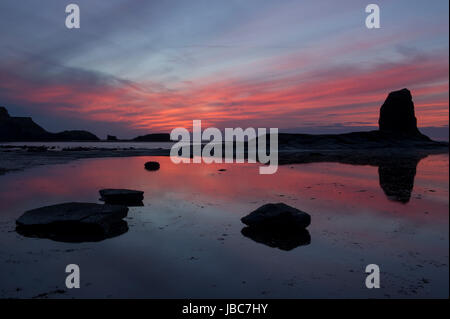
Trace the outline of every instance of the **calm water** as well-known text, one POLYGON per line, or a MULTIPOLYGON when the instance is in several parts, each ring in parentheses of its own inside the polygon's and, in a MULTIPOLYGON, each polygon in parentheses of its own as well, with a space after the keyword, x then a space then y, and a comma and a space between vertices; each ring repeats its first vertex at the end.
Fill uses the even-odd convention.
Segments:
POLYGON ((56 150, 61 150, 65 148, 76 148, 80 147, 93 148, 120 149, 132 148, 139 149, 170 149, 173 144, 172 142, 113 142, 104 141, 100 142, 6 142, 0 143, 0 145, 21 146, 27 145, 28 146, 46 146, 52 148, 56 150))
POLYGON ((381 186, 378 167, 323 163, 281 166, 275 175, 258 175, 258 164, 198 165, 194 164, 174 165, 165 157, 141 157, 80 160, 61 165, 43 166, 0 176, 0 297, 31 297, 50 292, 49 297, 65 298, 78 297, 190 297, 235 297, 276 298, 339 297, 376 298, 449 297, 449 214, 449 162, 448 155, 428 156, 418 163, 412 191, 403 202, 387 196, 381 186), (144 207, 131 207, 127 220, 129 230, 125 234, 99 242, 74 244, 21 236, 15 232, 15 219, 28 209, 69 201, 98 202, 98 190, 105 187, 139 189, 145 191, 144 207), (267 202, 284 202, 312 214, 312 223, 309 228, 311 243, 287 251, 272 247, 242 235, 241 217, 267 202), (65 289, 65 266, 70 263, 79 264, 81 271, 81 289, 65 289), (365 286, 365 266, 372 263, 381 266, 381 288, 369 290, 365 286), (152 159, 161 162, 161 169, 156 172, 144 171, 144 162, 152 159), (65 290, 64 294, 51 294, 58 289, 65 290), (228 171, 218 172, 222 167, 228 171))

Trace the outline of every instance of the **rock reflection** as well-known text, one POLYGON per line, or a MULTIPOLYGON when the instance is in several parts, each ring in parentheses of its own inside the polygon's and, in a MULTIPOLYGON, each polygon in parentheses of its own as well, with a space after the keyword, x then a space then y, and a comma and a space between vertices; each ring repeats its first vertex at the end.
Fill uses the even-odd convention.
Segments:
POLYGON ((439 154, 443 152, 439 151, 423 151, 416 154, 408 153, 403 154, 397 153, 380 155, 379 152, 372 153, 370 152, 363 153, 325 152, 308 152, 298 153, 280 154, 280 164, 295 164, 325 162, 331 162, 354 165, 369 165, 378 167, 379 184, 385 194, 389 200, 405 203, 409 202, 414 185, 414 181, 416 173, 416 169, 419 162, 430 154, 439 154))
POLYGON ((403 203, 407 203, 409 202, 414 185, 414 180, 416 173, 416 169, 417 165, 420 160, 419 158, 407 158, 392 162, 380 163, 378 168, 379 178, 379 183, 385 194, 390 200, 397 201, 403 203))
POLYGON ((67 222, 57 222, 46 225, 28 227, 24 226, 16 226, 16 232, 25 237, 47 239, 59 242, 73 243, 92 242, 97 242, 122 235, 128 231, 128 222, 121 220, 111 224, 99 226, 101 225, 67 222))
POLYGON ((100 201, 102 201, 106 204, 113 205, 121 205, 129 207, 142 207, 144 206, 144 202, 141 200, 114 200, 104 199, 100 198, 100 201))
POLYGON ((277 248, 281 250, 288 251, 292 250, 300 246, 309 245, 311 241, 311 237, 307 229, 299 228, 290 228, 258 227, 250 226, 252 227, 244 227, 241 231, 242 235, 255 241, 273 248, 277 248))

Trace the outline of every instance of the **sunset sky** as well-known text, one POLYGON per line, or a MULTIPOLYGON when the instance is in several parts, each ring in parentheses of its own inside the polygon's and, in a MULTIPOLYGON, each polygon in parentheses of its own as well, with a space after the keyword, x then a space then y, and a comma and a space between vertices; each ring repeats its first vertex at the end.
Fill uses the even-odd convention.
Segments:
POLYGON ((126 138, 150 132, 167 132, 178 126, 190 128, 194 119, 201 119, 204 127, 278 127, 282 131, 317 132, 338 132, 373 129, 377 122, 379 109, 388 92, 406 87, 412 91, 419 126, 440 132, 449 125, 449 31, 448 0, 418 1, 373 1, 381 7, 381 29, 366 29, 365 24, 365 7, 371 1, 253 0, 191 0, 179 1, 93 0, 64 1, 0 0, 0 105, 6 106, 12 116, 32 116, 36 122, 51 131, 70 129, 86 129, 104 138, 107 133, 126 138), (65 26, 65 6, 72 2, 77 3, 81 10, 81 28, 69 30, 65 26))

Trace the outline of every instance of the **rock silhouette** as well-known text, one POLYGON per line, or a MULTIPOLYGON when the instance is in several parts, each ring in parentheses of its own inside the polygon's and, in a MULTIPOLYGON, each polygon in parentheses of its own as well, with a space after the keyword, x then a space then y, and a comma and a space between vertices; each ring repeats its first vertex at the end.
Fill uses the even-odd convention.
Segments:
MULTIPOLYGON (((397 148, 400 149, 439 149, 448 151, 448 143, 435 141, 422 134, 418 129, 411 93, 407 88, 402 90, 391 92, 380 108, 379 125, 379 130, 363 132, 356 132, 341 134, 323 134, 319 135, 303 134, 292 134, 282 133, 278 135, 280 152, 287 151, 292 154, 279 154, 282 156, 297 156, 291 151, 297 151, 301 150, 304 154, 306 150, 328 150, 339 151, 356 150, 361 151, 389 149, 397 148)), ((266 137, 266 141, 270 140, 266 137)))
POLYGON ((10 116, 7 110, 6 109, 6 108, 0 106, 0 119, 5 118, 9 118, 10 116))
POLYGON ((160 164, 158 162, 152 161, 148 161, 150 162, 146 162, 144 166, 146 170, 151 171, 155 171, 160 169, 160 164))
POLYGON ((152 134, 146 134, 148 135, 139 136, 133 139, 133 141, 146 142, 170 142, 170 134, 166 133, 156 133, 152 134))
POLYGON ((0 141, 30 140, 45 139, 50 137, 50 133, 45 130, 34 122, 30 117, 11 117, 5 107, 0 107, 0 141))
POLYGON ((414 104, 412 100, 411 92, 407 88, 400 90, 391 92, 383 104, 380 109, 379 124, 379 132, 397 134, 405 136, 420 137, 427 138, 420 133, 417 127, 417 120, 415 116, 414 104))
POLYGON ((279 134, 279 164, 309 163, 320 162, 335 162, 356 165, 369 165, 378 167, 380 185, 387 197, 391 200, 406 203, 410 200, 412 190, 413 190, 416 167, 419 161, 430 154, 437 154, 448 153, 449 147, 448 142, 442 142, 434 141, 421 133, 418 128, 411 93, 407 88, 390 93, 380 108, 379 127, 378 131, 357 132, 342 134, 311 135, 305 134, 279 134))
POLYGON ((268 227, 289 228, 293 227, 298 228, 305 228, 309 226, 311 221, 310 215, 302 211, 283 203, 270 203, 262 206, 241 219, 242 222, 247 225, 253 227, 268 227))
POLYGON ((87 131, 79 130, 72 130, 70 131, 65 131, 58 133, 50 133, 50 140, 63 141, 99 141, 100 139, 95 135, 87 131))
POLYGON ((306 245, 310 243, 310 237, 309 233, 305 228, 310 225, 311 219, 310 215, 304 212, 283 203, 271 203, 263 205, 240 220, 249 227, 242 228, 241 232, 244 236, 273 248, 277 248, 288 251, 293 249, 301 245, 306 245))
POLYGON ((107 135, 107 141, 118 141, 118 138, 115 136, 111 135, 107 135))
POLYGON ((43 207, 27 211, 15 221, 17 225, 16 229, 18 233, 24 236, 29 237, 45 238, 57 241, 70 242, 100 241, 104 239, 114 237, 124 233, 128 230, 128 224, 122 219, 127 216, 128 208, 124 206, 116 205, 105 205, 90 203, 66 203, 43 207))
POLYGON ((65 131, 58 133, 50 133, 37 124, 29 117, 11 117, 5 107, 0 107, 0 141, 99 141, 99 138, 90 132, 79 130, 69 131, 65 131))

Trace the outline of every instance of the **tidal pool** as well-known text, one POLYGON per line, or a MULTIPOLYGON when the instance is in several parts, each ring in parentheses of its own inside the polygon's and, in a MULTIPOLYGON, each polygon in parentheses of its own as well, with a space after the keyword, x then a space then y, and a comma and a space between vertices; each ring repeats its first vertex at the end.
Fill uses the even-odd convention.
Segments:
POLYGON ((392 172, 373 167, 330 163, 299 164, 280 166, 275 175, 258 175, 259 164, 173 164, 168 157, 144 157, 83 159, 64 164, 41 166, 0 176, 0 297, 9 298, 337 298, 449 298, 449 214, 449 158, 447 154, 429 156, 421 160, 409 178, 413 183, 410 187, 388 182, 392 172), (130 208, 126 221, 128 230, 110 238, 95 242, 68 243, 50 239, 25 237, 15 231, 15 221, 25 210, 66 202, 100 202, 98 191, 103 188, 127 188, 145 191, 144 206, 130 208), (299 240, 297 244, 278 247, 266 239, 265 234, 247 233, 239 219, 264 204, 282 202, 307 212, 313 217, 308 230, 308 240, 299 240), (376 263, 381 269, 381 289, 367 289, 365 285, 365 266, 376 263), (68 264, 78 264, 81 272, 81 289, 67 289, 65 268, 68 264), (144 163, 151 160, 159 161, 162 169, 152 172, 144 170, 144 163))

